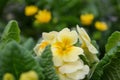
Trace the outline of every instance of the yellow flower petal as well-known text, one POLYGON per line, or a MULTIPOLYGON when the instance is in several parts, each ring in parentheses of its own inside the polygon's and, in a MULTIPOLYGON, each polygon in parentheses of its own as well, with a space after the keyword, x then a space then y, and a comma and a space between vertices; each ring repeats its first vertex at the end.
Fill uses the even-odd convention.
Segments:
POLYGON ((58 73, 59 77, 60 80, 74 80, 72 79, 71 79, 65 75, 60 73, 58 73))
POLYGON ((83 47, 87 47, 90 52, 94 54, 98 53, 97 49, 91 44, 91 41, 85 30, 83 28, 79 28, 79 26, 77 26, 77 30, 79 34, 79 38, 82 43, 82 47, 85 48, 83 47))
POLYGON ((53 62, 55 66, 59 66, 63 65, 63 59, 62 61, 61 56, 53 56, 53 62))
POLYGON ((79 34, 80 37, 83 38, 87 39, 90 43, 91 41, 91 40, 86 31, 82 28, 80 28, 77 24, 77 30, 79 34))
POLYGON ((83 61, 81 60, 79 60, 75 62, 67 63, 63 64, 59 69, 59 70, 62 74, 66 73, 70 73, 75 72, 78 70, 83 68, 84 66, 83 61))
POLYGON ((89 68, 86 64, 83 68, 73 73, 66 74, 67 76, 73 80, 80 80, 85 78, 85 77, 89 72, 89 68))
POLYGON ((83 52, 82 48, 76 47, 71 47, 70 50, 65 53, 64 52, 63 59, 65 62, 73 62, 78 60, 79 59, 79 55, 82 54, 83 56, 83 52))
POLYGON ((76 43, 78 38, 78 36, 76 32, 75 31, 71 31, 67 28, 63 29, 63 30, 59 32, 58 36, 58 40, 61 42, 62 42, 66 45, 72 45, 76 43))
POLYGON ((98 53, 97 49, 90 43, 85 40, 87 39, 84 39, 88 48, 89 51, 94 54, 98 53))
POLYGON ((47 33, 44 32, 42 35, 42 36, 45 41, 50 41, 48 42, 53 43, 57 40, 56 39, 58 32, 54 31, 47 33))
POLYGON ((44 41, 44 39, 41 43, 36 45, 34 49, 35 52, 37 56, 40 56, 42 52, 43 52, 47 45, 49 45, 49 42, 48 41, 44 41))

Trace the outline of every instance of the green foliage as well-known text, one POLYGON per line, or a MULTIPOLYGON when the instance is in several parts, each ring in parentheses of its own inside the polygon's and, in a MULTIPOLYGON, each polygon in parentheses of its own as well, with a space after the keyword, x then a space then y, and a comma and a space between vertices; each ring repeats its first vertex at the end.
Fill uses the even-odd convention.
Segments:
POLYGON ((43 79, 42 71, 40 67, 39 66, 38 62, 37 62, 29 51, 24 48, 14 41, 12 41, 8 43, 3 50, 0 51, 0 69, 1 67, 0 71, 1 75, 0 73, 0 80, 2 80, 2 76, 6 73, 8 72, 13 74, 17 80, 19 79, 21 73, 31 70, 35 70, 38 74, 41 80, 43 79))
POLYGON ((12 40, 16 40, 18 43, 20 40, 20 30, 16 21, 15 20, 11 20, 7 25, 5 28, 1 38, 2 41, 7 42, 12 40))
POLYGON ((107 47, 108 52, 106 53, 102 60, 98 63, 94 72, 90 80, 119 80, 120 78, 119 76, 120 72, 120 64, 119 66, 120 60, 119 61, 120 55, 120 42, 118 36, 120 36, 120 33, 118 32, 114 32, 108 40, 107 47), (115 45, 111 44, 111 42, 114 42, 115 45))
POLYGON ((33 39, 32 38, 28 38, 24 43, 23 41, 22 47, 23 45, 26 49, 30 51, 34 49, 33 48, 35 45, 35 43, 33 39))
POLYGON ((120 41, 120 32, 116 31, 117 32, 114 32, 110 38, 109 37, 108 42, 106 46, 106 50, 107 52, 117 45, 120 41))
POLYGON ((40 64, 43 69, 43 73, 45 76, 45 80, 59 80, 58 75, 57 76, 56 72, 52 59, 52 53, 50 47, 51 46, 47 46, 45 50, 42 54, 39 59, 40 64))
POLYGON ((2 35, 0 48, 2 47, 2 49, 0 51, 0 80, 2 80, 3 75, 6 73, 11 73, 15 76, 16 80, 18 80, 20 76, 21 73, 26 72, 30 70, 34 70, 38 73, 39 77, 41 80, 44 79, 42 72, 42 70, 38 63, 31 53, 31 51, 33 47, 33 43, 34 43, 33 39, 30 39, 25 42, 22 46, 16 42, 19 42, 20 40, 20 32, 17 22, 13 20, 14 21, 10 21, 6 27, 2 35))

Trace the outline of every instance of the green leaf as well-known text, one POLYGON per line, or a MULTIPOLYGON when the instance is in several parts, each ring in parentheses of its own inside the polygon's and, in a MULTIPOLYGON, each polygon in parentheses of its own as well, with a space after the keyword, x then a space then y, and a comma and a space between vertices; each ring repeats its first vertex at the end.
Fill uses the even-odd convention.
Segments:
POLYGON ((43 77, 41 67, 40 68, 39 64, 34 58, 30 52, 21 46, 16 42, 14 41, 12 41, 8 43, 4 48, 4 49, 0 51, 0 80, 2 80, 3 75, 6 73, 11 73, 15 76, 16 80, 19 80, 20 74, 24 72, 26 72, 32 70, 36 71, 38 73, 40 80, 43 80, 43 77))
POLYGON ((52 53, 50 49, 50 46, 47 46, 45 50, 40 57, 40 65, 42 66, 44 75, 45 75, 45 80, 59 80, 58 75, 57 76, 56 72, 52 59, 52 53))
POLYGON ((97 65, 95 70, 90 80, 120 80, 120 76, 119 78, 120 72, 120 32, 117 31, 113 33, 108 40, 108 42, 106 46, 106 50, 107 52, 103 58, 97 65))
POLYGON ((33 48, 35 44, 34 40, 32 38, 28 38, 22 45, 23 46, 28 50, 30 51, 34 49, 33 48))
POLYGON ((16 40, 18 43, 20 40, 20 30, 16 21, 15 20, 11 20, 7 25, 2 35, 1 40, 7 42, 12 40, 16 40))
MULTIPOLYGON (((101 80, 120 80, 120 52, 116 52, 116 54, 114 58, 112 58, 111 62, 110 62, 106 65, 104 67, 104 72, 101 78, 101 80)), ((120 48, 119 49, 120 51, 120 48)))
POLYGON ((120 43, 120 32, 117 31, 113 33, 109 38, 107 44, 105 48, 106 48, 106 52, 107 52, 118 44, 119 41, 120 43))
POLYGON ((120 64, 119 66, 120 60, 120 43, 118 44, 116 45, 118 46, 116 46, 109 51, 97 65, 97 66, 90 80, 120 80, 120 76, 119 78, 120 72, 120 64))

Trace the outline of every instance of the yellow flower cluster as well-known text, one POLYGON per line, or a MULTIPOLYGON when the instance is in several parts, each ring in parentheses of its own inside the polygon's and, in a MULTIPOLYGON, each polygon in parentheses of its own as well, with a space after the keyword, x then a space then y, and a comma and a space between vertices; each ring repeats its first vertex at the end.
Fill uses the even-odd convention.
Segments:
MULTIPOLYGON (((80 16, 80 20, 82 24, 88 26, 92 24, 94 17, 94 15, 92 14, 83 14, 80 16)), ((95 22, 95 28, 100 31, 106 31, 108 29, 108 25, 104 22, 99 21, 95 22)))
POLYGON ((51 20, 51 12, 46 10, 45 8, 44 10, 39 10, 37 6, 31 5, 30 6, 27 6, 25 7, 25 14, 26 16, 32 16, 35 15, 35 18, 36 20, 35 21, 37 21, 38 23, 48 23, 51 20), (36 13, 37 13, 37 14, 36 13), (36 14, 36 15, 35 14, 36 14))
POLYGON ((87 54, 84 54, 84 48, 82 48, 83 46, 87 48, 90 52, 91 55, 94 55, 99 52, 97 50, 91 43, 91 41, 89 37, 83 28, 79 28, 77 25, 77 29, 78 31, 73 30, 71 31, 67 28, 65 28, 59 32, 53 31, 48 33, 44 33, 42 34, 43 40, 42 39, 41 43, 37 44, 34 49, 35 53, 39 56, 41 55, 45 48, 45 46, 50 45, 51 45, 51 50, 52 52, 54 65, 58 74, 60 78, 60 80, 77 80, 81 79, 80 80, 85 78, 85 77, 89 72, 89 66, 84 64, 84 63, 80 57, 79 59, 79 55, 81 55, 85 56, 87 54), (76 43, 78 43, 78 39, 82 42, 82 46, 75 46, 76 43))

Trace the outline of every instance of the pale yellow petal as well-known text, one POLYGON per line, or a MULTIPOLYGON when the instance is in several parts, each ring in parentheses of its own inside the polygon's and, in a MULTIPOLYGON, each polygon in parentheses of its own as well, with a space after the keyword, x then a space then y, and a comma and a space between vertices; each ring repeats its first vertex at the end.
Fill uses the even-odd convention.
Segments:
POLYGON ((86 31, 82 28, 80 28, 77 24, 77 30, 79 34, 79 36, 82 38, 86 38, 90 43, 91 41, 91 40, 86 31))
POLYGON ((63 60, 66 62, 73 62, 78 60, 79 58, 80 53, 82 56, 83 54, 83 49, 79 47, 71 47, 69 51, 67 52, 65 52, 67 53, 63 55, 63 60))
POLYGON ((44 50, 45 49, 39 49, 40 44, 37 44, 34 49, 35 52, 37 56, 40 56, 41 54, 44 50))
POLYGON ((84 65, 83 69, 81 70, 85 75, 89 73, 90 69, 88 65, 84 65))
POLYGON ((78 80, 86 78, 85 77, 89 72, 89 68, 86 64, 83 68, 73 73, 66 74, 68 77, 74 80, 78 80))
POLYGON ((63 30, 59 32, 58 36, 58 40, 61 42, 62 42, 66 45, 72 45, 76 43, 78 39, 78 35, 77 35, 76 31, 71 31, 67 28, 63 29, 63 30))
POLYGON ((44 41, 40 42, 42 43, 36 45, 34 49, 35 52, 37 56, 40 56, 41 54, 49 43, 50 42, 44 41))
POLYGON ((85 30, 83 28, 79 28, 79 26, 77 26, 77 28, 79 35, 79 39, 81 40, 82 44, 83 47, 87 47, 90 52, 94 54, 98 53, 97 49, 91 44, 91 41, 85 30))
POLYGON ((59 43, 56 43, 51 46, 51 51, 52 49, 53 56, 59 56, 57 55, 61 56, 63 53, 61 52, 63 52, 61 48, 62 44, 58 42, 59 43))
POLYGON ((54 66, 61 66, 63 63, 63 61, 60 56, 53 56, 53 60, 54 66))
POLYGON ((57 75, 59 75, 59 79, 62 80, 74 80, 69 78, 65 75, 60 73, 57 75))
POLYGON ((54 31, 48 33, 44 32, 42 35, 43 39, 50 42, 50 43, 54 42, 57 36, 58 32, 54 31))
POLYGON ((92 44, 88 43, 87 44, 88 49, 91 53, 95 54, 99 52, 98 51, 92 44))
POLYGON ((59 70, 62 74, 67 73, 65 74, 75 72, 78 70, 83 68, 84 66, 83 61, 81 60, 79 60, 75 62, 67 63, 63 64, 59 69, 59 70))

